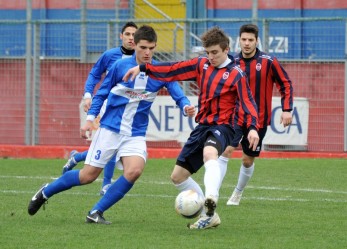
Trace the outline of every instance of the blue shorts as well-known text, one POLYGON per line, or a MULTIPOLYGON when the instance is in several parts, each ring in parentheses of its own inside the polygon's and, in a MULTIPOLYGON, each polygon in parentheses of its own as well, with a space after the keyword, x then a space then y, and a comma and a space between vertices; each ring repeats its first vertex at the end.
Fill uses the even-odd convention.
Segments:
POLYGON ((242 138, 243 133, 234 131, 231 126, 227 125, 199 125, 191 132, 190 136, 181 151, 177 159, 176 164, 188 170, 191 174, 195 173, 204 165, 203 156, 203 149, 205 145, 207 138, 211 135, 215 137, 220 144, 218 155, 222 154, 226 148, 226 147, 230 145, 236 148, 240 142, 242 138))

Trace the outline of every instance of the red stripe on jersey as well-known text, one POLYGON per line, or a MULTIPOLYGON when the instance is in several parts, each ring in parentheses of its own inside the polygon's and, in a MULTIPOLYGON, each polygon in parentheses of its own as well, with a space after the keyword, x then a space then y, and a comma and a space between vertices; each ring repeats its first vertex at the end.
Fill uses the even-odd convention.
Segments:
POLYGON ((236 108, 234 120, 234 125, 236 124, 239 126, 243 126, 246 124, 248 128, 251 124, 252 125, 257 128, 259 128, 257 117, 258 117, 256 105, 249 87, 249 85, 248 81, 246 77, 242 77, 237 83, 236 85, 238 94, 238 99, 236 103, 236 108))
POLYGON ((259 124, 261 128, 271 124, 272 99, 274 83, 282 96, 282 110, 292 110, 293 106, 293 92, 292 83, 287 74, 276 58, 268 55, 262 52, 257 49, 257 52, 253 58, 249 59, 243 59, 241 52, 235 60, 235 63, 240 66, 243 71, 245 71, 249 79, 250 88, 258 108, 259 124))
POLYGON ((291 81, 288 76, 288 75, 284 69, 280 64, 276 58, 275 57, 271 67, 273 67, 272 71, 277 73, 278 77, 277 78, 276 85, 280 92, 281 96, 282 110, 290 110, 292 109, 293 101, 293 90, 291 81))
POLYGON ((171 63, 170 62, 158 63, 154 66, 150 64, 146 64, 146 71, 150 70, 149 74, 154 76, 154 78, 159 80, 166 81, 175 81, 194 80, 197 76, 197 74, 196 69, 197 71, 198 58, 194 58, 194 59, 186 61, 177 62, 171 63))
POLYGON ((233 120, 234 114, 238 124, 245 125, 245 121, 248 127, 253 126, 258 128, 258 117, 255 103, 253 99, 247 82, 246 75, 237 67, 232 63, 223 68, 216 68, 211 66, 207 58, 203 57, 199 57, 187 61, 172 63, 161 63, 154 65, 146 64, 146 72, 152 77, 156 79, 165 81, 188 80, 195 80, 200 88, 199 99, 199 110, 195 119, 197 123, 210 125, 217 124, 232 124, 233 120), (238 105, 238 112, 234 113, 236 105, 238 105))

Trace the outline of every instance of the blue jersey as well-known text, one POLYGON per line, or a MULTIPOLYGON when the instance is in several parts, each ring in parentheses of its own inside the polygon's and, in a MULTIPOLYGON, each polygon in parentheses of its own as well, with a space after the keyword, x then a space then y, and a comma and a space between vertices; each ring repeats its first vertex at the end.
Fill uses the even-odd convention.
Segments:
MULTIPOLYGON (((107 103, 105 112, 100 121, 100 126, 120 134, 130 136, 145 136, 149 120, 149 112, 154 100, 161 88, 166 87, 168 91, 182 111, 186 105, 190 105, 190 102, 183 92, 180 86, 177 82, 165 82, 150 78, 141 72, 133 81, 124 82, 122 78, 129 69, 137 65, 135 55, 130 58, 123 59, 116 61, 106 76, 99 89, 93 99, 91 107, 88 112, 87 120, 93 120, 99 113, 104 101, 107 97, 107 103)), ((156 61, 151 62, 155 64, 156 61)))
POLYGON ((121 49, 121 47, 116 47, 118 48, 113 48, 106 51, 102 54, 91 70, 85 83, 85 89, 84 96, 87 97, 91 98, 94 92, 95 87, 97 83, 101 80, 103 74, 108 72, 111 68, 115 61, 116 61, 123 58, 128 58, 132 56, 131 54, 124 54, 121 49))

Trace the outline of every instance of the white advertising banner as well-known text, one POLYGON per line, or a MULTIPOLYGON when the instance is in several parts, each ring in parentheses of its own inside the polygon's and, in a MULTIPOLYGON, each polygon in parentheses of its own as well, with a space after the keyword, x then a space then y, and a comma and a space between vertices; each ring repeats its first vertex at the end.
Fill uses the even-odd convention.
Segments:
MULTIPOLYGON (((194 118, 189 118, 184 116, 176 105, 173 99, 169 96, 157 96, 156 99, 151 108, 147 136, 148 141, 165 141, 175 140, 181 143, 185 142, 196 125, 194 118)), ((282 112, 281 105, 279 97, 273 97, 272 106, 272 125, 268 127, 267 133, 263 142, 264 145, 296 145, 303 146, 307 145, 308 131, 309 104, 307 98, 294 98, 294 107, 292 112, 293 118, 292 124, 288 127, 284 128, 282 124, 280 124, 280 116, 282 112)), ((193 105, 197 105, 198 98, 195 96, 190 96, 189 99, 193 105)))
POLYGON ((309 103, 307 98, 299 98, 301 97, 294 98, 294 102, 292 114, 293 118, 292 124, 288 127, 284 128, 282 123, 280 125, 280 117, 282 112, 281 103, 280 97, 273 97, 272 102, 272 124, 268 127, 266 135, 263 141, 263 145, 284 145, 305 146, 307 145, 308 133, 309 109, 309 103))
MULTIPOLYGON (((176 104, 174 100, 169 96, 157 96, 151 108, 150 112, 149 123, 147 133, 147 141, 165 141, 176 140, 181 143, 186 142, 191 132, 196 125, 195 121, 195 117, 191 118, 184 116, 180 109, 176 104)), ((188 97, 192 105, 197 106, 198 99, 195 95, 190 97, 188 97)))

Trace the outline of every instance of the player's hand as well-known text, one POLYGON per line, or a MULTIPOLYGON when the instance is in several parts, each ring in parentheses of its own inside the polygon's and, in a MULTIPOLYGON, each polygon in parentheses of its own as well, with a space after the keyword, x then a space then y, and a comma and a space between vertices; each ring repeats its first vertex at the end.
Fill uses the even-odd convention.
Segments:
POLYGON ((93 126, 93 122, 88 120, 87 120, 84 126, 82 126, 80 130, 80 134, 81 138, 87 139, 91 138, 92 134, 93 126))
POLYGON ((196 109, 195 110, 195 106, 191 105, 192 106, 186 106, 184 109, 185 112, 188 117, 194 117, 196 109))
POLYGON ((249 142, 249 148, 250 148, 254 151, 255 151, 258 145, 259 141, 259 137, 257 131, 252 129, 252 130, 249 131, 247 138, 249 142))
POLYGON ((83 108, 85 112, 89 112, 88 111, 90 108, 92 101, 92 99, 90 98, 85 98, 83 101, 83 108))
POLYGON ((123 80, 124 82, 128 82, 129 78, 131 79, 129 80, 133 81, 135 78, 140 72, 140 68, 141 67, 138 66, 134 67, 128 70, 126 74, 124 75, 123 80), (131 78, 130 77, 130 75, 132 75, 131 78))
POLYGON ((280 120, 280 124, 283 124, 284 127, 286 127, 290 125, 291 125, 292 121, 292 116, 291 112, 282 112, 280 120))

